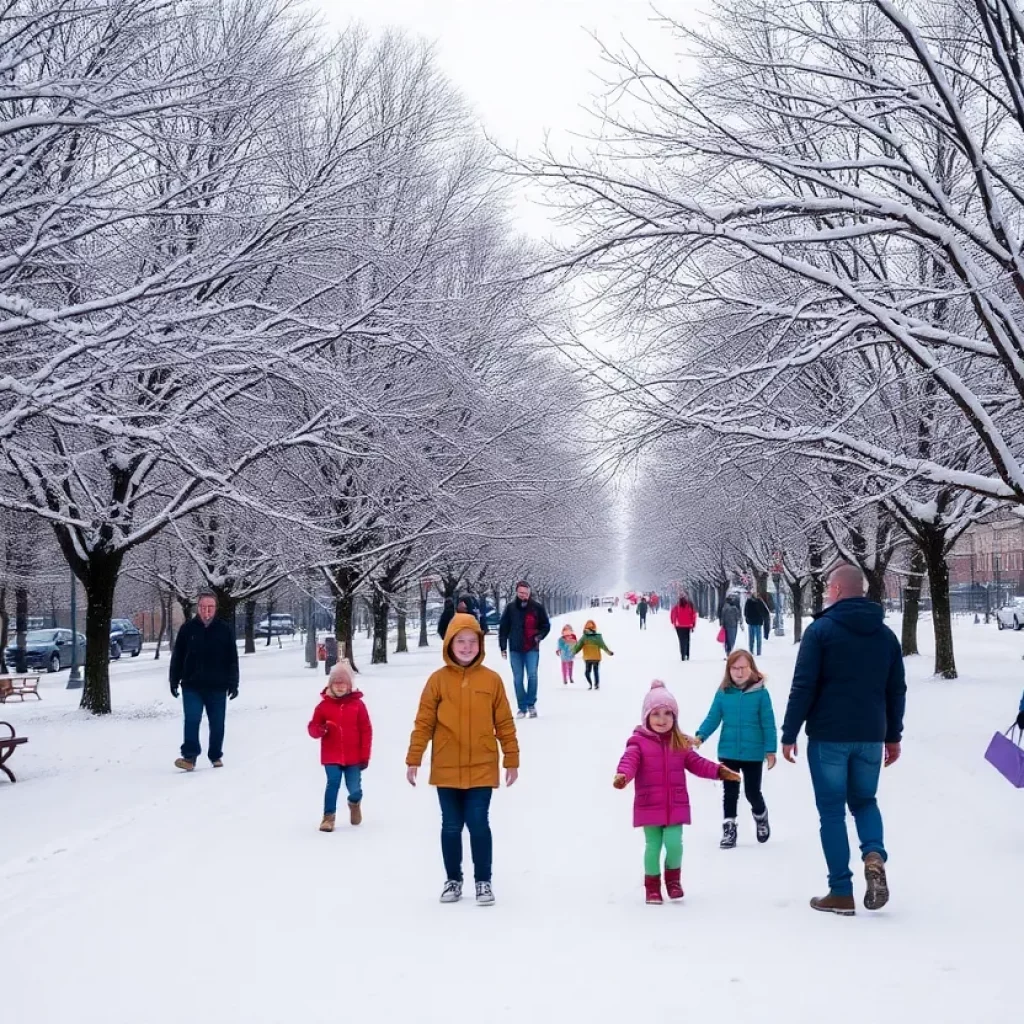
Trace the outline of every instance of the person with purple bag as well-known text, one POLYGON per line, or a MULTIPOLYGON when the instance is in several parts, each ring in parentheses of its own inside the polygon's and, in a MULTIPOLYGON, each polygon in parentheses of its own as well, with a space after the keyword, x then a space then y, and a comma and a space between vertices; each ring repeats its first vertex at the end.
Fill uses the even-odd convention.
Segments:
POLYGON ((1022 694, 1021 703, 1020 701, 1019 712, 1016 721, 1017 728, 1024 731, 1024 694, 1022 694))
POLYGON ((847 807, 853 816, 859 840, 866 885, 864 907, 871 911, 882 909, 889 899, 882 817, 876 797, 881 768, 893 765, 900 757, 906 694, 905 670, 899 640, 885 624, 882 606, 864 597, 865 577, 857 567, 842 563, 829 577, 827 605, 805 632, 799 649, 782 735, 783 755, 789 763, 796 760, 798 733, 806 723, 807 758, 820 821, 820 838, 828 869, 829 894, 809 901, 813 910, 853 917, 855 906, 846 818, 847 807))

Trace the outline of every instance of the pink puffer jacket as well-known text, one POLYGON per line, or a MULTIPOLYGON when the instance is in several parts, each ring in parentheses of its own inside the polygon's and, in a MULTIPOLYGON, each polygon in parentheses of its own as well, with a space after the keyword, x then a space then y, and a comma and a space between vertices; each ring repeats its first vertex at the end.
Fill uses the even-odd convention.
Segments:
POLYGON ((687 771, 699 777, 713 780, 718 778, 719 765, 700 756, 694 750, 676 751, 671 748, 671 734, 660 735, 644 727, 638 727, 628 741, 617 770, 629 780, 635 780, 634 827, 688 824, 692 821, 686 778, 687 771))

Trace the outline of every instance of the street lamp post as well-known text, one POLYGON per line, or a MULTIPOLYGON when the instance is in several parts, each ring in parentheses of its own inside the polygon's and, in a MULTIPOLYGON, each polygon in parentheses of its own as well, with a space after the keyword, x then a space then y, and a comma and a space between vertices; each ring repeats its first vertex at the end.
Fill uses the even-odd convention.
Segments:
POLYGON ((80 671, 77 625, 77 582, 73 570, 71 576, 71 592, 70 596, 71 606, 72 658, 69 676, 66 689, 77 689, 82 688, 83 684, 80 671))
POLYGON ((974 614, 974 624, 979 624, 980 620, 977 606, 976 593, 975 555, 972 541, 972 549, 970 553, 971 589, 971 603, 974 614))

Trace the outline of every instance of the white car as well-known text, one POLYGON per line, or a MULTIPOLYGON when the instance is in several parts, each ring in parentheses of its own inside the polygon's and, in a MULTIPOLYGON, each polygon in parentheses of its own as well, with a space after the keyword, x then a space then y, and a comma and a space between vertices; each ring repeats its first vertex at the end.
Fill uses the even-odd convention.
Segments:
POLYGON ((269 618, 260 621, 255 630, 256 635, 266 636, 269 632, 270 636, 288 635, 295 635, 295 626, 291 614, 272 614, 269 618))
POLYGON ((996 613, 997 626, 999 630, 1010 628, 1017 630, 1024 628, 1024 597, 1019 596, 1010 599, 1008 604, 1001 608, 996 613))

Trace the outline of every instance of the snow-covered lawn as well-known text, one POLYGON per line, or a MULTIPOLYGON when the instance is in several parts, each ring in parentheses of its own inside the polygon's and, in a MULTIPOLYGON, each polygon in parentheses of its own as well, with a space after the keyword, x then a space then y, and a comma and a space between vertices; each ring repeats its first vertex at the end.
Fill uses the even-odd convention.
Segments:
MULTIPOLYGON (((62 689, 66 673, 43 679, 44 702, 0 707, 0 717, 31 738, 10 761, 20 782, 0 781, 0 1013, 25 1024, 247 1024, 344 1021, 576 1021, 620 1023, 644 1013, 735 1022, 878 1022, 1007 1020, 1017 1012, 1024 933, 1024 798, 982 760, 993 730, 1009 725, 1021 694, 1024 638, 965 622, 957 627, 960 682, 930 680, 930 658, 912 659, 904 759, 884 774, 881 800, 887 828, 892 902, 884 912, 843 919, 813 914, 806 901, 826 888, 807 767, 781 764, 766 779, 774 838, 758 848, 747 811, 742 811, 740 848, 719 852, 720 785, 692 780, 695 824, 685 831, 684 903, 647 908, 642 901, 642 840, 630 826, 632 794, 613 791, 610 779, 652 676, 662 676, 679 699, 686 729, 696 728, 720 679, 723 662, 707 623, 697 630, 693 662, 680 665, 667 614, 655 616, 641 635, 634 615, 602 614, 604 635, 617 656, 606 660, 601 692, 562 687, 552 641, 543 653, 540 719, 520 723, 521 782, 493 800, 496 907, 438 905, 442 876, 436 796, 425 784, 413 791, 404 781, 404 754, 420 687, 439 660, 438 643, 360 676, 375 728, 374 760, 365 776, 365 824, 328 835, 318 833, 323 783, 317 748, 305 728, 324 676, 303 667, 301 646, 294 640, 243 659, 241 697, 230 705, 224 769, 181 775, 171 767, 180 741, 180 705, 166 691, 166 661, 137 660, 113 666, 115 715, 97 721, 77 710, 78 695, 62 689)), ((781 719, 795 648, 773 637, 762 662, 781 719)), ((492 636, 488 663, 503 668, 492 636)), ((569 616, 579 630, 587 614, 569 616)))

